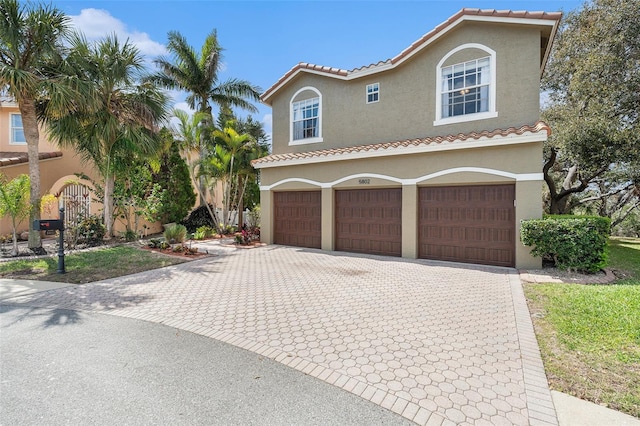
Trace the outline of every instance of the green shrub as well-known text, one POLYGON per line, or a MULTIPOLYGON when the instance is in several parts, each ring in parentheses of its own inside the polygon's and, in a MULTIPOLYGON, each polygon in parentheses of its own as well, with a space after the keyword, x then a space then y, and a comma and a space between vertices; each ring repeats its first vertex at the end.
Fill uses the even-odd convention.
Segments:
POLYGON ((177 225, 169 226, 164 230, 164 236, 167 242, 171 244, 180 243, 184 242, 187 234, 187 230, 185 226, 178 224, 177 225))
MULTIPOLYGON (((208 211, 206 206, 200 206, 195 209, 191 211, 187 218, 180 222, 191 232, 194 232, 200 227, 206 226, 211 228, 215 228, 215 224, 208 211)), ((211 209, 215 208, 211 205, 209 205, 211 209)))
POLYGON ((552 259, 558 268, 594 273, 602 269, 606 264, 606 247, 610 231, 610 219, 596 216, 548 216, 540 220, 526 220, 521 223, 521 240, 524 245, 533 247, 531 253, 535 256, 539 256, 552 259))
POLYGON ((150 248, 161 248, 161 243, 164 242, 160 239, 155 239, 153 238, 148 241, 147 246, 150 248))
POLYGON ((89 215, 89 216, 82 218, 78 224, 78 229, 79 239, 83 241, 87 244, 94 244, 100 242, 103 238, 105 234, 105 226, 102 221, 101 217, 97 215, 89 215))
POLYGON ((236 233, 238 228, 235 226, 230 224, 226 225, 226 227, 221 224, 219 227, 219 233, 222 235, 231 235, 236 233))
POLYGON ((196 240, 203 240, 203 239, 212 237, 215 233, 214 229, 208 226, 200 226, 195 230, 193 234, 193 238, 196 240))
POLYGON ((261 212, 259 204, 258 206, 256 206, 249 212, 248 217, 248 223, 249 227, 254 228, 259 227, 260 225, 260 216, 261 212))
POLYGON ((193 188, 187 164, 180 155, 178 145, 174 140, 171 132, 163 128, 160 132, 160 137, 167 142, 171 143, 170 149, 162 156, 160 164, 160 169, 158 173, 154 174, 153 179, 164 190, 159 214, 163 223, 179 222, 184 219, 194 205, 196 200, 196 195, 193 188))
POLYGON ((138 237, 138 235, 134 230, 128 229, 126 231, 121 233, 124 240, 128 242, 135 241, 138 237))

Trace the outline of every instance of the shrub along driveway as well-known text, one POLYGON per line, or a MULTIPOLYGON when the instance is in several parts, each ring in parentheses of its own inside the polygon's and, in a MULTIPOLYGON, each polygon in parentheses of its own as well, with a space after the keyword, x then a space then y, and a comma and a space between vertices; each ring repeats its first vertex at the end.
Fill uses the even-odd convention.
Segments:
POLYGON ((466 266, 424 261, 335 253, 276 246, 270 246, 250 250, 216 249, 219 256, 121 278, 15 298, 3 303, 99 312, 160 323, 217 339, 263 355, 374 402, 420 424, 429 422, 535 424, 557 424, 556 418, 518 275, 511 269, 466 266))

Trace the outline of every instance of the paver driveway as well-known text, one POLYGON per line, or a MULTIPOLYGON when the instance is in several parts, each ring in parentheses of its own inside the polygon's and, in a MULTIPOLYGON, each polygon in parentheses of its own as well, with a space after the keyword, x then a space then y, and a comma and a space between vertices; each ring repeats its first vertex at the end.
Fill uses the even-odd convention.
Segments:
POLYGON ((249 250, 219 249, 216 257, 163 269, 82 286, 59 289, 3 301, 12 304, 93 311, 157 322, 218 339, 263 355, 351 392, 422 424, 558 424, 518 275, 515 270, 383 257, 346 254, 277 246, 249 250))

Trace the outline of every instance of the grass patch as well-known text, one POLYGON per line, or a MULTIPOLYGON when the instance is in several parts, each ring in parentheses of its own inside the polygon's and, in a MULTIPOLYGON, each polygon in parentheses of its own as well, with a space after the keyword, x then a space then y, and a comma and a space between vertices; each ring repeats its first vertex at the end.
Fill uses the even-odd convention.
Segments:
POLYGON ((548 284, 526 284, 525 288, 547 374, 552 388, 635 416, 640 418, 640 239, 617 238, 610 240, 609 259, 610 266, 622 279, 612 285, 548 284))
POLYGON ((159 268, 183 262, 183 259, 170 257, 129 246, 116 246, 89 251, 73 253, 65 256, 66 274, 57 274, 57 256, 48 258, 16 260, 0 263, 0 277, 7 278, 27 279, 81 284, 135 273, 159 268))
POLYGON ((618 237, 616 238, 610 238, 608 247, 609 263, 609 267, 615 271, 618 276, 622 278, 618 283, 623 284, 628 282, 630 284, 640 284, 640 238, 626 238, 618 237))

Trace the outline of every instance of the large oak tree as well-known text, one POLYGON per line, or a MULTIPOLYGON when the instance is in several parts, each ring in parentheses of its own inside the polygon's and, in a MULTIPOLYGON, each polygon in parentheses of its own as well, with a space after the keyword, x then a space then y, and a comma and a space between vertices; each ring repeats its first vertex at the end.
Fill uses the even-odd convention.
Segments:
POLYGON ((569 213, 575 205, 598 202, 597 212, 610 216, 613 209, 637 205, 640 188, 638 169, 640 165, 640 0, 594 0, 585 3, 580 9, 568 13, 559 30, 541 87, 549 93, 549 100, 543 112, 544 119, 549 122, 554 132, 545 147, 544 177, 548 187, 548 211, 557 214, 569 213))

